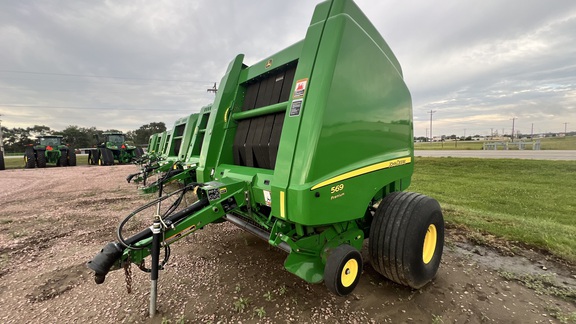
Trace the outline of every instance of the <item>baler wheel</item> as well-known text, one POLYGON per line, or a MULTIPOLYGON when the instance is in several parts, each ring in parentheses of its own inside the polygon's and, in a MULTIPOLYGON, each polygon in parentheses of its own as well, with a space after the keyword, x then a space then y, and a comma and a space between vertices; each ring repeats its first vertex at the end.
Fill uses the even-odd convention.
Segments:
POLYGON ((25 164, 25 168, 35 168, 36 165, 36 161, 34 153, 33 148, 29 147, 25 150, 24 160, 25 164))
POLYGON ((5 170, 5 163, 3 154, 0 150, 0 170, 5 170))
POLYGON ((45 168, 46 166, 47 161, 46 160, 45 151, 39 150, 37 152, 36 162, 38 168, 45 168))
POLYGON ((74 149, 70 148, 68 151, 68 153, 67 157, 68 161, 67 162, 69 166, 76 166, 77 164, 77 158, 76 153, 74 149))
POLYGON ((394 192, 385 197, 377 209, 371 226, 369 240, 369 254, 373 268, 381 274, 394 282, 417 289, 422 287, 435 277, 441 260, 444 242, 444 224, 442 212, 440 206, 436 200, 430 197, 416 193, 402 192, 394 192))
POLYGON ((358 283, 362 272, 363 262, 360 252, 348 244, 344 244, 335 248, 328 257, 324 271, 324 278, 325 284, 330 291, 341 296, 347 295, 352 292, 358 283))

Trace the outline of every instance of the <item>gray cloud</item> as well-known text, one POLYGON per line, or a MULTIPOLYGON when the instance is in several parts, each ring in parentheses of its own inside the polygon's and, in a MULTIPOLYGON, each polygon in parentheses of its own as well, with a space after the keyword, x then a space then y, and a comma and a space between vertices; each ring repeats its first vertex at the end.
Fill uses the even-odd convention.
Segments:
MULTIPOLYGON (((230 60, 238 53, 244 53, 249 65, 304 38, 315 4, 304 1, 168 1, 7 1, 0 3, 0 100, 3 124, 9 127, 45 124, 55 129, 62 129, 69 125, 130 130, 152 121, 163 121, 170 125, 178 118, 197 111, 215 97, 205 91, 215 82, 219 82, 230 60), (77 76, 17 73, 7 71, 71 74, 77 76), (84 76, 117 76, 123 78, 105 78, 84 76)), ((382 34, 399 58, 414 101, 415 135, 424 135, 429 121, 427 111, 434 110, 434 134, 489 133, 491 128, 510 131, 512 116, 523 133, 529 131, 532 123, 537 131, 561 131, 564 121, 576 126, 576 33, 576 4, 571 0, 549 2, 512 0, 504 2, 495 0, 466 2, 453 0, 440 3, 392 0, 382 1, 358 0, 358 4, 382 34)))

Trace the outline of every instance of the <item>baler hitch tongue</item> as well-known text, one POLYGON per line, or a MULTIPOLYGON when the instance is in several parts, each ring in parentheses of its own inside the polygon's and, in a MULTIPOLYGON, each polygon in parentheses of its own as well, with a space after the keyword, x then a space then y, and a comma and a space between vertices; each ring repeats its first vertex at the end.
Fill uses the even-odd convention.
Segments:
POLYGON ((108 273, 114 264, 121 258, 123 253, 123 249, 117 244, 119 243, 110 242, 90 261, 87 264, 88 268, 94 271, 95 279, 96 284, 101 284, 105 281, 105 277, 108 273))

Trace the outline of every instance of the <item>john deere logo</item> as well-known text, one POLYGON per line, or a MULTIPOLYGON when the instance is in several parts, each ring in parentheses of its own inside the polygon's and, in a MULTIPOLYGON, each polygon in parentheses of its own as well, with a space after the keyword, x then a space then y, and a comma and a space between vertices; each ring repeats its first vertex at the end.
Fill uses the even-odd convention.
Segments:
POLYGON ((269 68, 272 64, 272 59, 269 59, 266 63, 265 68, 269 68))

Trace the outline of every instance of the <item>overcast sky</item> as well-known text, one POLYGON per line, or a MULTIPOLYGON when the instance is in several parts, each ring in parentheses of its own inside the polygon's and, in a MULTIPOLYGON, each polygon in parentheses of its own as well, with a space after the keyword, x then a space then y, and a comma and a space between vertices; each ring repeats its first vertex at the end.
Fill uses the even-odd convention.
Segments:
MULTIPOLYGON (((197 111, 215 98, 205 90, 221 79, 229 62, 239 53, 246 54, 245 63, 252 64, 298 41, 304 37, 317 1, 180 0, 64 1, 0 0, 0 119, 5 127, 26 127, 38 124, 61 130, 70 125, 129 131, 149 122, 164 121, 169 128, 176 119, 197 111)), ((516 130, 526 134, 534 127, 534 132, 563 132, 565 122, 569 131, 576 129, 576 0, 543 1, 539 0, 445 0, 441 1, 357 0, 358 4, 387 41, 402 65, 405 79, 413 96, 415 136, 425 136, 429 126, 430 110, 434 111, 433 134, 489 135, 491 131, 510 133, 514 116, 516 130)))

